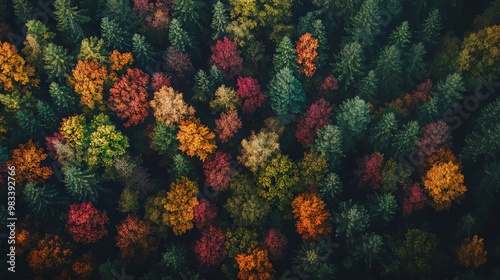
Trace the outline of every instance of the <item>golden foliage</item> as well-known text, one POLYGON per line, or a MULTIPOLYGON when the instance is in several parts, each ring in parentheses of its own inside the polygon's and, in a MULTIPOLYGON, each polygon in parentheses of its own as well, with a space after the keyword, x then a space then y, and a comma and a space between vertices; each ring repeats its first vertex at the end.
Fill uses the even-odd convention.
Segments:
POLYGON ((297 221, 296 223, 297 231, 305 241, 311 241, 329 235, 332 231, 332 226, 330 220, 330 214, 326 208, 325 202, 320 198, 318 194, 312 193, 304 193, 299 195, 293 200, 292 205, 294 217, 297 221))
POLYGON ((37 87, 40 81, 34 78, 34 68, 26 64, 26 62, 17 52, 15 46, 7 42, 0 42, 0 89, 8 92, 19 91, 26 91, 33 87, 37 87))
POLYGON ((256 280, 273 279, 274 271, 272 265, 269 261, 268 253, 267 250, 260 249, 256 248, 249 254, 240 254, 235 258, 239 266, 238 279, 245 280, 256 280))
POLYGON ((44 153, 42 148, 39 148, 38 145, 33 143, 31 139, 25 144, 19 144, 18 148, 14 149, 12 153, 11 159, 6 163, 6 166, 15 166, 15 170, 16 176, 18 183, 24 182, 33 183, 42 182, 53 174, 53 172, 51 168, 47 166, 41 166, 41 162, 47 158, 47 154, 44 153))
POLYGON ((484 249, 483 238, 479 238, 476 234, 472 239, 466 238, 462 243, 457 253, 458 257, 460 263, 467 268, 472 267, 477 268, 481 265, 486 263, 487 259, 487 251, 484 249))
POLYGON ((184 177, 182 177, 171 183, 171 187, 164 202, 164 207, 166 211, 163 217, 163 221, 166 225, 171 227, 175 235, 180 235, 193 228, 194 209, 198 204, 197 194, 198 192, 198 187, 196 183, 184 177))
POLYGON ((177 140, 180 142, 179 149, 183 152, 192 157, 196 156, 200 158, 201 161, 205 161, 208 156, 214 152, 217 147, 215 143, 215 134, 210 131, 208 127, 200 123, 200 119, 196 119, 190 120, 183 121, 179 127, 179 130, 177 134, 177 140))
POLYGON ((280 149, 279 138, 278 134, 274 132, 263 132, 263 131, 256 135, 253 131, 249 139, 244 139, 241 141, 242 149, 242 155, 237 158, 240 163, 241 163, 254 173, 263 168, 268 164, 270 160, 280 153, 280 149))
POLYGON ((104 111, 103 94, 103 88, 108 78, 108 73, 106 67, 95 61, 85 61, 79 60, 72 72, 72 76, 69 81, 73 87, 75 92, 80 95, 80 103, 92 110, 97 106, 99 110, 104 111))
POLYGON ((431 168, 426 174, 423 179, 423 183, 425 188, 433 200, 432 204, 436 210, 447 210, 451 205, 452 201, 460 199, 467 190, 466 186, 463 184, 464 180, 464 177, 461 173, 459 165, 450 161, 445 163, 439 163, 431 167, 431 168))
POLYGON ((154 93, 154 99, 150 101, 150 105, 154 111, 154 116, 158 122, 162 122, 169 126, 180 123, 186 120, 193 118, 195 112, 194 108, 186 103, 183 99, 183 94, 177 92, 171 87, 162 87, 160 90, 154 93))

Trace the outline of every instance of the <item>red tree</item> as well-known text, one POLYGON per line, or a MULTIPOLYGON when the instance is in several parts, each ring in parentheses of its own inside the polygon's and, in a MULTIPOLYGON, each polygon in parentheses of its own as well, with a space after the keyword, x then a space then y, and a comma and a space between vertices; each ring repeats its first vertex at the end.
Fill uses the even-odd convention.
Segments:
POLYGON ((173 1, 169 0, 162 0, 151 3, 147 0, 134 0, 134 10, 138 12, 141 17, 147 22, 150 27, 158 29, 163 29, 167 28, 170 22, 169 13, 169 7, 173 1))
POLYGON ((447 147, 451 138, 451 131, 449 127, 442 119, 438 121, 433 123, 432 122, 421 128, 422 136, 417 143, 418 149, 418 155, 422 157, 429 157, 443 147, 447 147))
POLYGON ((218 191, 222 191, 228 188, 230 184, 231 167, 229 162, 231 159, 231 155, 227 153, 221 152, 216 152, 214 156, 206 160, 203 165, 205 177, 205 182, 216 190, 218 191))
POLYGON ((238 130, 242 128, 242 123, 238 115, 237 111, 234 110, 229 112, 222 112, 219 119, 215 121, 216 126, 215 131, 216 134, 223 144, 224 143, 228 142, 238 130))
POLYGON ((243 100, 242 108, 245 113, 250 114, 254 112, 257 108, 261 106, 267 97, 267 95, 261 92, 260 86, 257 79, 252 78, 248 77, 238 77, 237 82, 238 88, 237 93, 239 97, 243 100))
POLYGON ((157 92, 158 91, 164 86, 166 87, 170 87, 171 85, 171 77, 167 76, 162 73, 157 72, 153 74, 151 80, 151 85, 153 89, 153 91, 157 92))
POLYGON ((295 135, 299 143, 306 147, 316 138, 316 134, 319 129, 330 123, 330 119, 332 112, 332 107, 329 102, 323 99, 319 99, 311 105, 307 112, 305 116, 300 117, 297 124, 297 130, 295 135))
POLYGON ((231 40, 226 37, 222 40, 218 40, 215 46, 211 47, 212 54, 211 59, 222 74, 225 78, 230 79, 235 75, 239 75, 243 68, 243 60, 241 57, 241 51, 237 49, 237 43, 231 40))
POLYGON ((338 89, 338 80, 332 75, 328 75, 323 81, 319 88, 319 91, 322 93, 328 93, 338 89))
POLYGON ((272 258, 278 258, 282 255, 284 248, 288 242, 286 236, 283 234, 277 229, 272 228, 268 231, 264 237, 264 246, 267 250, 272 258))
POLYGON ((409 185, 404 188, 405 194, 403 202, 403 215, 407 215, 411 214, 415 210, 419 210, 424 207, 427 200, 423 189, 419 183, 414 183, 409 185))
POLYGON ((115 111, 120 118, 126 120, 123 126, 127 127, 138 124, 143 121, 147 117, 149 104, 148 99, 147 86, 149 82, 149 75, 140 70, 141 69, 128 69, 125 75, 121 76, 119 80, 115 82, 113 86, 110 90, 110 95, 109 100, 112 110, 115 111))
POLYGON ((49 156, 50 156, 55 159, 56 155, 56 151, 55 146, 57 143, 62 143, 66 142, 64 136, 57 132, 54 132, 53 136, 49 136, 45 137, 45 138, 47 149, 49 156))
POLYGON ((85 244, 93 243, 97 241, 108 234, 108 232, 105 227, 109 220, 105 210, 101 211, 93 207, 92 202, 84 202, 80 204, 71 204, 67 218, 66 229, 71 235, 74 241, 85 244))
POLYGON ((383 178, 382 174, 383 164, 383 154, 379 153, 380 152, 376 152, 370 155, 366 155, 362 160, 358 160, 358 170, 356 171, 356 175, 359 176, 360 183, 359 181, 360 186, 369 185, 371 188, 376 189, 380 188, 381 183, 383 178))
POLYGON ((136 215, 128 215, 122 222, 121 224, 117 226, 116 246, 120 248, 121 254, 123 258, 127 258, 129 259, 135 256, 139 258, 148 256, 151 252, 156 250, 157 242, 153 236, 153 232, 149 223, 145 221, 141 221, 136 215))
POLYGON ((205 199, 200 199, 198 204, 194 209, 194 222, 197 228, 200 229, 204 228, 206 226, 211 225, 217 216, 218 212, 217 206, 214 204, 205 199))
POLYGON ((167 69, 171 74, 178 79, 181 79, 190 74, 194 69, 191 60, 187 54, 180 51, 176 48, 170 45, 167 50, 164 57, 167 69))
POLYGON ((202 234, 201 238, 196 241, 194 249, 197 257, 201 264, 206 265, 217 265, 221 263, 225 258, 227 254, 225 246, 225 237, 223 231, 219 228, 209 225, 206 229, 202 230, 202 234))

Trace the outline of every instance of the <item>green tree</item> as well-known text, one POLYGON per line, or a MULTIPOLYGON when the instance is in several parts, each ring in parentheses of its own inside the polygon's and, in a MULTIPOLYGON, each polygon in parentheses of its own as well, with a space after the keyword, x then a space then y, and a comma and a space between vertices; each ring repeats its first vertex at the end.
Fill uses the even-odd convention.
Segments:
POLYGON ((16 111, 15 115, 18 125, 21 130, 22 133, 32 137, 36 138, 40 136, 40 132, 41 124, 32 111, 30 110, 21 109, 21 110, 16 111))
POLYGON ((339 176, 335 173, 330 173, 325 176, 325 177, 320 184, 320 188, 319 190, 322 197, 324 199, 328 201, 338 201, 340 197, 340 195, 343 189, 343 184, 339 176))
POLYGON ((344 85, 344 89, 346 89, 363 74, 364 62, 364 53, 361 45, 357 42, 351 42, 343 47, 343 48, 337 56, 337 61, 334 68, 337 72, 338 79, 344 85))
POLYGON ((178 142, 176 137, 177 131, 177 127, 173 126, 168 126, 161 122, 156 122, 156 123, 150 135, 150 148, 162 155, 166 155, 171 156, 177 151, 178 147, 178 142))
POLYGON ((76 43, 85 37, 81 25, 89 21, 91 19, 88 17, 83 15, 82 11, 76 6, 72 6, 72 0, 55 0, 54 5, 55 9, 54 13, 57 21, 57 28, 67 36, 65 38, 72 39, 72 43, 76 43))
POLYGON ((435 90, 434 95, 437 99, 437 105, 440 111, 443 112, 447 109, 451 109, 455 107, 463 98, 463 94, 466 90, 465 88, 465 84, 460 74, 455 73, 447 76, 444 80, 440 80, 437 84, 435 90))
POLYGON ((104 41, 105 46, 110 49, 116 49, 122 51, 129 47, 129 42, 127 42, 126 38, 129 38, 129 34, 123 29, 113 20, 107 17, 102 17, 100 25, 101 31, 101 35, 104 41))
POLYGON ((411 39, 411 35, 408 21, 403 21, 396 29, 392 31, 389 37, 390 45, 395 45, 400 50, 402 50, 406 48, 406 46, 410 43, 411 39))
MULTIPOLYGON (((292 261, 295 266, 300 267, 301 271, 306 272, 312 272, 317 273, 324 269, 322 266, 328 259, 332 253, 330 249, 325 246, 323 242, 306 242, 304 241, 299 249, 295 252, 296 254, 292 261)), ((335 277, 329 278, 312 278, 315 279, 335 279, 335 277)))
POLYGON ((122 192, 118 201, 118 210, 122 213, 135 213, 140 210, 139 199, 139 192, 127 187, 128 188, 124 188, 122 192))
POLYGON ((391 193, 377 193, 369 196, 368 199, 368 209, 373 221, 383 225, 388 223, 394 218, 398 206, 396 201, 396 197, 391 193))
POLYGON ((339 203, 339 213, 333 213, 333 220, 338 226, 336 232, 338 237, 342 237, 348 241, 364 231, 369 226, 370 220, 369 214, 364 206, 359 204, 354 203, 351 200, 347 201, 343 201, 339 203))
POLYGON ((58 118, 57 118, 52 106, 50 106, 47 102, 39 100, 36 104, 35 107, 37 114, 37 118, 43 128, 50 130, 53 130, 57 125, 58 118))
POLYGON ((151 46, 146 40, 144 36, 137 33, 133 35, 132 40, 132 52, 134 56, 137 60, 143 67, 145 66, 149 63, 153 61, 154 54, 153 50, 151 46))
POLYGON ((416 84, 416 82, 420 81, 422 76, 422 72, 424 71, 425 64, 424 60, 426 52, 424 45, 421 42, 416 44, 412 44, 409 48, 407 53, 405 55, 405 62, 406 82, 412 86, 416 84))
POLYGON ((430 12, 428 16, 422 23, 417 33, 417 40, 428 46, 436 44, 440 32, 442 28, 441 20, 441 16, 438 9, 435 9, 430 12))
POLYGON ((292 42, 288 36, 284 36, 281 40, 276 49, 273 59, 274 72, 277 73, 284 68, 288 68, 295 74, 298 68, 298 65, 296 61, 297 60, 297 56, 295 52, 294 46, 292 42))
POLYGON ((136 23, 137 18, 133 12, 130 6, 130 2, 127 0, 102 0, 106 2, 100 18, 108 18, 112 21, 117 23, 120 28, 124 28, 127 32, 132 30, 136 28, 137 24, 136 23))
POLYGON ((378 234, 374 233, 364 233, 359 239, 354 247, 354 254, 356 258, 362 259, 365 263, 367 268, 370 269, 374 260, 378 260, 381 256, 383 248, 383 241, 382 237, 378 234))
POLYGON ((69 56, 67 50, 62 46, 50 43, 43 49, 43 54, 44 68, 48 76, 49 80, 55 80, 61 82, 65 81, 71 74, 72 69, 74 64, 73 61, 73 57, 69 56))
POLYGON ((35 9, 34 5, 27 0, 13 0, 12 3, 14 10, 15 19, 18 24, 23 25, 27 22, 32 19, 35 14, 35 9))
POLYGON ((194 168, 192 163, 187 156, 186 156, 181 153, 177 153, 172 157, 173 162, 171 172, 172 173, 174 178, 179 178, 183 176, 187 177, 191 172, 194 168))
POLYGON ((192 40, 187 32, 183 27, 183 26, 179 20, 174 18, 170 24, 169 29, 168 38, 172 46, 176 48, 181 52, 185 53, 190 51, 193 49, 193 45, 192 40))
POLYGON ((317 137, 312 147, 319 152, 322 156, 326 158, 330 166, 339 166, 340 160, 343 156, 343 152, 342 148, 343 142, 343 138, 339 127, 329 124, 323 127, 317 131, 317 137))
POLYGON ((404 124, 401 130, 397 132, 394 136, 394 140, 392 143, 392 149, 395 157, 403 156, 407 156, 416 148, 416 144, 419 138, 418 139, 420 128, 419 123, 415 121, 411 121, 405 124, 404 124))
POLYGON ((31 183, 27 183, 23 190, 24 199, 25 198, 31 211, 32 211, 39 217, 52 217, 56 212, 53 206, 63 203, 63 200, 60 198, 59 193, 55 188, 48 187, 44 185, 38 185, 31 183))
POLYGON ((375 123, 370 132, 371 137, 369 138, 374 146, 375 149, 379 151, 387 151, 391 144, 396 133, 398 128, 398 124, 396 116, 393 112, 387 112, 382 115, 379 121, 375 123))
POLYGON ((271 102, 271 107, 275 112, 279 120, 282 124, 287 124, 295 119, 295 115, 301 113, 306 101, 305 93, 299 80, 295 78, 291 69, 287 67, 280 70, 272 79, 269 86, 269 95, 271 102))
POLYGON ((229 20, 226 14, 226 10, 223 3, 219 0, 218 0, 216 4, 213 6, 213 13, 211 25, 213 32, 212 39, 215 40, 221 39, 227 34, 226 29, 228 25, 229 20))
POLYGON ((349 150, 352 146, 354 141, 356 141, 362 138, 371 120, 370 110, 367 103, 363 100, 357 96, 347 100, 342 103, 339 108, 339 111, 337 115, 337 120, 338 126, 342 134, 343 142, 345 151, 349 150))
POLYGON ((376 72, 378 77, 380 88, 379 92, 383 93, 387 101, 395 97, 399 94, 401 80, 401 73, 403 69, 403 63, 401 57, 401 52, 399 48, 395 45, 390 45, 382 49, 376 61, 376 72))
POLYGON ((351 42, 352 41, 359 42, 363 48, 368 48, 372 46, 374 42, 375 37, 380 33, 380 24, 381 20, 380 11, 380 5, 379 0, 365 0, 359 10, 354 17, 350 20, 350 24, 345 26, 346 32, 351 42))
POLYGON ((205 26, 206 22, 205 1, 199 0, 176 0, 172 6, 173 12, 173 16, 179 21, 180 25, 184 27, 188 34, 195 38, 206 34, 206 28, 205 26))
POLYGON ((299 23, 296 29, 296 33, 298 37, 306 33, 310 33, 312 37, 318 39, 318 46, 317 50, 318 54, 318 60, 316 63, 318 70, 322 66, 327 58, 328 44, 327 36, 325 26, 322 20, 316 18, 313 12, 309 12, 303 17, 299 21, 299 23))
POLYGON ((70 166, 70 167, 63 169, 64 175, 64 182, 71 197, 83 201, 89 201, 96 202, 99 196, 98 189, 99 189, 98 185, 99 181, 93 173, 75 166, 70 166))
POLYGON ((195 99, 201 102, 206 102, 211 99, 212 86, 208 75, 207 74, 204 70, 200 69, 196 74, 194 79, 194 83, 193 92, 194 92, 193 99, 195 99))
POLYGON ((103 46, 104 43, 102 39, 95 37, 90 37, 88 38, 84 38, 81 42, 80 50, 78 56, 78 60, 82 60, 95 61, 101 64, 107 61, 108 54, 103 46))
POLYGON ((365 77, 363 77, 357 86, 357 92, 359 97, 364 100, 371 102, 375 101, 374 97, 378 91, 378 81, 377 76, 374 70, 370 70, 365 77))
POLYGON ((57 111, 63 114, 68 114, 75 111, 77 107, 78 101, 78 97, 73 93, 71 89, 65 86, 59 84, 55 82, 52 82, 49 87, 49 93, 57 111))

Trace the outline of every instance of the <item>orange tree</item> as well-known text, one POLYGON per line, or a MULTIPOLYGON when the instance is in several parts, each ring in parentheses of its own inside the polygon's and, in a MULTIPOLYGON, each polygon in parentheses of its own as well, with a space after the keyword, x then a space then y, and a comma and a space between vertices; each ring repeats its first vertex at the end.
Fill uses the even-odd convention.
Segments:
POLYGON ((39 80, 34 78, 34 68, 26 64, 26 62, 17 52, 15 46, 7 42, 0 42, 0 90, 8 92, 19 91, 24 91, 28 90, 32 87, 38 86, 39 80))
POLYGON ((269 261, 268 253, 267 250, 260 249, 256 248, 248 254, 240 254, 235 258, 238 264, 239 270, 238 275, 238 279, 246 280, 249 279, 256 280, 273 279, 274 271, 272 265, 269 261))
POLYGON ((64 265, 69 263, 72 255, 72 251, 69 244, 61 239, 58 235, 46 234, 43 239, 39 240, 37 245, 29 254, 27 258, 28 265, 36 274, 51 271, 56 271, 64 265))
POLYGON ((175 235, 180 235, 193 228, 194 209, 198 204, 197 194, 198 192, 198 187, 196 183, 185 177, 181 177, 171 184, 171 188, 166 197, 164 207, 166 211, 163 216, 163 220, 166 225, 173 228, 172 229, 175 235))
POLYGON ((97 61, 93 61, 79 60, 72 71, 72 75, 69 80, 70 84, 72 85, 74 90, 80 97, 80 104, 86 107, 83 108, 92 110, 97 107, 100 111, 104 110, 103 97, 103 88, 108 78, 108 73, 107 69, 104 65, 100 65, 97 61))
POLYGON ((467 237, 462 243, 457 253, 459 262, 465 267, 468 268, 470 267, 477 268, 481 265, 486 263, 487 259, 487 251, 484 249, 483 238, 479 238, 476 234, 472 239, 467 237))
POLYGON ((215 134, 210 131, 208 127, 200 123, 200 119, 195 119, 193 120, 189 120, 183 121, 179 127, 179 130, 177 134, 177 140, 180 142, 179 149, 183 152, 192 157, 197 156, 201 161, 205 161, 208 156, 213 153, 216 148, 215 139, 215 134))
POLYGON ((155 251, 157 247, 156 240, 152 234, 151 227, 148 222, 140 220, 137 215, 129 215, 117 227, 116 246, 120 248, 121 256, 126 259, 131 259, 135 257, 139 258, 148 256, 151 252, 155 251))
POLYGON ((313 38, 310 33, 305 33, 300 37, 298 42, 297 42, 295 51, 297 54, 297 62, 300 66, 299 71, 308 77, 314 76, 313 75, 316 70, 316 65, 314 64, 318 58, 317 47, 318 49, 318 39, 313 38))
POLYGON ((297 196, 292 203, 292 210, 295 219, 297 219, 296 225, 297 231, 305 241, 313 241, 318 238, 326 236, 332 232, 332 226, 330 220, 330 214, 326 208, 325 202, 320 198, 318 194, 312 193, 304 193, 297 196))
POLYGON ((15 170, 16 176, 18 183, 25 182, 31 183, 42 182, 53 174, 53 172, 51 168, 47 166, 41 166, 41 162, 47 158, 47 154, 44 153, 42 148, 41 148, 30 139, 26 144, 19 144, 18 148, 13 150, 11 159, 6 163, 6 166, 15 166, 15 170))
POLYGON ((423 179, 424 186, 432 199, 432 204, 437 211, 449 209, 452 201, 460 199, 467 190, 466 186, 463 184, 464 180, 464 176, 461 173, 459 165, 453 162, 442 163, 436 164, 429 169, 423 179))

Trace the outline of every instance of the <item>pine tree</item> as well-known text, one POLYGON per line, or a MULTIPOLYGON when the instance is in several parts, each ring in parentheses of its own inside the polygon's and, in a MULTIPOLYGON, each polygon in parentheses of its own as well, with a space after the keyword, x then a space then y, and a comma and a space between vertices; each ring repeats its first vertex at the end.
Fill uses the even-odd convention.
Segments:
POLYGON ((20 25, 24 25, 27 21, 31 20, 35 14, 35 9, 34 5, 27 0, 13 0, 12 3, 14 9, 14 13, 16 22, 20 25))
POLYGON ((22 133, 31 137, 36 138, 40 135, 40 125, 41 125, 39 121, 31 110, 18 110, 15 115, 20 129, 21 129, 22 133))
POLYGON ((52 82, 49 87, 49 92, 54 104, 56 109, 59 113, 68 114, 75 111, 77 107, 78 97, 73 93, 71 89, 65 86, 60 85, 56 82, 52 82))
POLYGON ((346 26, 346 32, 348 36, 350 41, 355 41, 361 44, 362 47, 366 49, 372 46, 374 42, 375 37, 380 33, 380 24, 381 20, 380 13, 380 5, 379 0, 366 0, 361 6, 359 10, 355 16, 351 19, 350 24, 346 26))
POLYGON ((442 28, 441 20, 441 16, 438 9, 434 9, 429 13, 428 17, 424 20, 417 33, 417 39, 421 42, 427 46, 433 45, 437 43, 438 36, 442 28))
POLYGON ((276 49, 276 52, 273 57, 274 72, 277 73, 285 67, 289 69, 294 73, 297 71, 298 67, 296 60, 297 58, 292 42, 288 36, 285 36, 278 45, 276 49))
POLYGON ((53 109, 49 104, 43 101, 39 100, 35 106, 37 113, 37 118, 40 123, 42 127, 50 130, 54 129, 58 124, 58 118, 57 118, 53 109))
POLYGON ((185 30, 179 20, 174 18, 171 22, 169 28, 168 38, 172 46, 173 46, 183 53, 185 53, 192 50, 193 46, 193 45, 192 41, 189 35, 185 30))
POLYGON ((86 201, 91 201, 95 202, 99 196, 98 191, 98 181, 94 174, 89 171, 81 170, 83 169, 73 166, 64 169, 64 182, 70 195, 75 199, 86 201))
POLYGON ((295 119, 295 115, 301 113, 306 101, 306 96, 301 84, 293 75, 292 70, 287 67, 285 67, 278 72, 271 81, 269 87, 269 96, 271 100, 271 108, 275 111, 278 116, 278 118, 282 124, 286 124, 295 119))
POLYGON ((399 94, 399 90, 401 81, 402 63, 401 57, 401 53, 397 46, 392 45, 390 46, 386 46, 380 53, 376 62, 376 72, 378 77, 380 88, 379 92, 383 93, 387 101, 392 99, 399 94))
POLYGON ((323 127, 317 131, 317 136, 315 141, 312 147, 319 152, 322 156, 326 158, 331 166, 339 166, 340 158, 343 157, 343 149, 342 151, 343 140, 342 135, 340 129, 336 126, 329 124, 323 127))
POLYGON ((23 190, 23 194, 28 203, 28 207, 39 217, 52 217, 55 212, 53 206, 62 202, 59 196, 59 192, 55 188, 51 188, 44 185, 37 185, 33 183, 27 183, 23 190))
POLYGON ((405 56, 405 61, 406 61, 405 65, 406 79, 406 83, 413 86, 419 81, 421 80, 422 75, 425 65, 424 58, 426 51, 424 46, 421 42, 416 44, 412 44, 409 49, 405 56))
POLYGON ((322 197, 324 199, 327 201, 338 201, 343 188, 343 184, 339 176, 335 173, 330 173, 326 175, 326 176, 320 184, 320 188, 319 190, 322 197))
POLYGON ((135 14, 133 13, 128 0, 105 0, 106 4, 102 14, 101 18, 108 18, 110 22, 113 22, 117 24, 119 29, 123 29, 127 32, 132 30, 136 28, 135 20, 136 20, 135 14))
POLYGON ((346 89, 363 74, 363 65, 364 57, 363 50, 361 46, 358 42, 353 42, 344 46, 337 57, 337 61, 335 65, 335 68, 338 74, 337 76, 340 82, 344 84, 344 89, 346 89))
POLYGON ((416 144, 418 140, 418 138, 420 127, 417 121, 411 121, 405 124, 404 124, 401 130, 395 134, 393 143, 392 144, 392 149, 395 157, 403 156, 407 156, 416 148, 416 144))
POLYGON ((411 34, 409 29, 409 25, 408 21, 404 21, 401 25, 391 32, 389 40, 391 45, 394 45, 398 47, 398 49, 403 50, 410 42, 411 38, 411 34))
POLYGON ((368 197, 368 210, 372 216, 372 220, 380 224, 386 224, 390 222, 394 218, 396 211, 398 207, 397 203, 396 198, 392 193, 376 193, 368 197))
POLYGON ((377 95, 378 89, 378 80, 376 74, 374 70, 370 70, 365 77, 362 78, 357 87, 357 91, 358 95, 360 98, 369 102, 373 102, 374 101, 373 97, 377 95))
POLYGON ((200 69, 196 74, 194 79, 195 81, 193 89, 194 94, 193 98, 201 102, 206 102, 211 99, 210 92, 211 92, 211 88, 210 81, 208 76, 204 70, 200 69))
POLYGON ((64 81, 70 76, 71 70, 73 66, 73 57, 69 56, 67 50, 61 46, 50 43, 44 48, 43 52, 44 68, 48 76, 49 80, 56 80, 60 82, 64 81))
POLYGON ((388 112, 383 114, 380 120, 374 126, 371 131, 371 137, 369 138, 374 146, 375 149, 379 151, 387 151, 394 136, 397 131, 398 125, 397 121, 396 116, 393 112, 388 112))
POLYGON ((437 84, 435 90, 434 95, 437 99, 437 106, 440 112, 444 112, 448 109, 452 109, 462 100, 465 90, 465 84, 460 74, 455 73, 447 76, 444 80, 440 80, 437 84))
POLYGON ((117 23, 111 19, 107 17, 103 17, 100 24, 101 30, 101 35, 104 41, 105 46, 110 49, 116 49, 122 51, 129 47, 129 42, 127 42, 125 38, 129 38, 129 34, 123 29, 117 23))
POLYGON ((172 6, 173 12, 173 16, 178 20, 180 25, 184 27, 187 33, 191 36, 198 39, 201 35, 205 35, 207 30, 205 26, 206 22, 205 1, 199 0, 176 0, 172 6))
POLYGON ((132 52, 134 56, 140 63, 143 67, 145 66, 153 60, 154 53, 151 46, 150 45, 146 40, 144 36, 137 33, 133 35, 132 40, 132 52))
POLYGON ((213 32, 212 39, 215 40, 221 39, 227 34, 226 29, 228 25, 229 21, 229 20, 226 14, 226 10, 223 3, 219 0, 218 0, 216 4, 213 7, 213 13, 211 25, 213 32))
POLYGON ((336 236, 344 238, 348 241, 350 240, 360 233, 364 232, 368 226, 370 222, 370 218, 368 212, 364 206, 353 202, 351 200, 347 201, 339 202, 339 213, 334 213, 333 218, 335 224, 338 225, 336 231, 336 236))
POLYGON ((84 33, 82 29, 81 24, 88 22, 90 18, 82 14, 82 11, 78 10, 78 6, 72 6, 72 0, 55 0, 54 5, 55 9, 54 13, 56 17, 57 23, 57 28, 66 35, 68 39, 72 39, 73 43, 77 42, 83 38, 84 38, 84 33))
POLYGON ((379 259, 382 252, 383 246, 383 241, 382 237, 378 234, 374 233, 364 233, 359 239, 354 247, 354 254, 356 258, 360 258, 364 261, 367 268, 370 269, 373 261, 379 259))
POLYGON ((369 108, 367 103, 363 100, 356 96, 355 98, 349 99, 345 101, 340 105, 338 114, 337 115, 337 122, 343 138, 344 140, 344 148, 346 151, 351 148, 353 144, 352 142, 361 139, 367 129, 368 125, 371 121, 371 117, 369 108))

